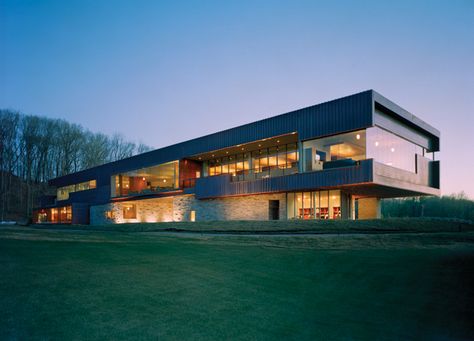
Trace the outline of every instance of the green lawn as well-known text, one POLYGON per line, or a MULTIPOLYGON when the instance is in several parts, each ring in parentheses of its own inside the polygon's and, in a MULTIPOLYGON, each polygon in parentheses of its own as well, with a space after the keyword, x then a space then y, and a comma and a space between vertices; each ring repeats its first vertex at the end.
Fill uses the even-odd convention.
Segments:
POLYGON ((21 228, 0 228, 0 339, 161 339, 165 340, 338 339, 426 339, 451 340, 474 339, 474 232, 455 232, 416 234, 365 234, 297 236, 237 236, 186 234, 64 231, 21 228))

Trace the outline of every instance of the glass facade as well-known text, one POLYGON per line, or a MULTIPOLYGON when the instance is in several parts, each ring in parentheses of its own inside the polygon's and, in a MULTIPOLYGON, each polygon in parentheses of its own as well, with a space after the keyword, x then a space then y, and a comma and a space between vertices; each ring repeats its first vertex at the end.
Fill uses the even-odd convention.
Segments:
POLYGON ((72 185, 61 187, 57 189, 57 200, 66 200, 69 198, 69 194, 75 192, 77 192, 96 188, 96 180, 91 180, 89 181, 88 181, 72 185))
POLYGON ((341 204, 345 198, 345 197, 341 199, 341 190, 327 190, 325 191, 302 192, 290 193, 287 194, 287 219, 301 219, 305 220, 312 219, 342 219, 342 213, 341 204))
POLYGON ((416 154, 423 155, 423 148, 417 145, 378 127, 371 127, 366 130, 367 146, 367 158, 372 158, 376 161, 384 164, 412 172, 416 172, 416 154))
POLYGON ((231 174, 233 177, 233 181, 251 180, 265 177, 285 175, 297 173, 298 169, 298 154, 296 142, 290 144, 280 145, 256 150, 249 152, 209 160, 207 163, 209 177, 222 174, 231 174))
POLYGON ((362 130, 353 132, 335 135, 303 142, 303 171, 314 171, 338 167, 355 165, 356 161, 366 159, 366 135, 365 130, 362 130))
POLYGON ((155 193, 165 191, 173 190, 179 188, 179 161, 174 161, 150 167, 135 170, 120 174, 113 175, 111 178, 111 196, 114 197, 155 193))
POLYGON ((72 223, 72 206, 68 205, 70 206, 66 206, 55 208, 42 209, 38 211, 33 211, 34 217, 34 221, 37 223, 72 223))
POLYGON ((371 159, 384 164, 412 172, 416 172, 416 154, 424 155, 424 151, 422 147, 396 135, 378 127, 372 127, 367 129, 353 132, 335 135, 303 142, 303 169, 305 172, 310 171, 315 171, 339 167, 353 166, 360 160, 371 159))

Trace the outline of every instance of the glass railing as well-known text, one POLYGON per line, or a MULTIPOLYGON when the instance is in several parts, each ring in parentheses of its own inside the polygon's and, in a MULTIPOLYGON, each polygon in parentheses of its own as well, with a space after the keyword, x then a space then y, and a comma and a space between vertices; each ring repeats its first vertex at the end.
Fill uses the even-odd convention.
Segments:
POLYGON ((176 188, 170 187, 150 187, 145 189, 137 190, 132 190, 124 189, 120 192, 118 196, 120 197, 127 196, 132 196, 145 195, 156 194, 164 192, 176 190, 176 188))
POLYGON ((237 173, 231 177, 231 181, 235 182, 242 181, 249 181, 281 176, 294 174, 298 173, 298 164, 294 163, 293 167, 285 168, 280 168, 277 166, 271 166, 260 168, 262 169, 244 171, 240 173, 237 173))

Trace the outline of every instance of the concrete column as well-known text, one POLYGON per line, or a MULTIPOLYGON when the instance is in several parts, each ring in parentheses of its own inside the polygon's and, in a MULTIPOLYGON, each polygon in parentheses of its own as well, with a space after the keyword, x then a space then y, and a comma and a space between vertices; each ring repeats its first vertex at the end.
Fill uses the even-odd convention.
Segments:
POLYGON ((381 210, 380 199, 378 198, 359 198, 358 201, 358 219, 377 219, 381 218, 381 210))

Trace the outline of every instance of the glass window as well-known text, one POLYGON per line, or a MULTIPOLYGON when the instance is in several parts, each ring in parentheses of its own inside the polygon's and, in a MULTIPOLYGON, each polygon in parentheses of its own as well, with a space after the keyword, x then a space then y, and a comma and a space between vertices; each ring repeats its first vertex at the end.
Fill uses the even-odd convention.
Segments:
POLYGON ((277 147, 272 147, 268 149, 268 164, 269 170, 272 170, 277 168, 277 157, 279 148, 277 147))
MULTIPOLYGON (((115 179, 115 191, 110 192, 112 196, 121 196, 151 193, 175 189, 179 187, 179 162, 175 161, 171 162, 135 170, 121 174, 117 174, 113 176, 115 179)), ((208 171, 211 173, 216 171, 211 166, 208 171)))
POLYGON ((323 220, 329 219, 329 200, 328 196, 329 192, 327 191, 320 191, 320 219, 325 219, 323 220))
POLYGON ((341 217, 341 202, 340 191, 336 190, 332 190, 330 191, 329 192, 329 218, 332 219, 340 219, 341 217))
POLYGON ((340 190, 331 190, 331 191, 299 192, 287 194, 287 219, 341 219, 342 215, 341 208, 341 194, 340 190))
POLYGON ((306 192, 304 193, 303 194, 303 206, 302 219, 306 219, 305 220, 314 218, 314 209, 312 203, 312 196, 310 192, 306 192))
POLYGON ((303 165, 304 171, 315 171, 330 168, 354 165, 356 161, 366 159, 366 137, 365 130, 361 130, 353 132, 335 135, 331 136, 307 141, 303 143, 304 156, 303 165))
POLYGON ((367 129, 367 158, 372 158, 376 161, 384 164, 406 170, 411 172, 415 172, 416 162, 415 154, 422 154, 422 149, 417 145, 378 127, 372 127, 367 129))
POLYGON ((96 180, 92 180, 84 182, 67 186, 61 187, 57 189, 57 200, 66 200, 69 198, 69 194, 75 192, 77 192, 96 188, 96 180))
POLYGON ((296 218, 301 219, 303 218, 303 206, 302 193, 295 193, 295 206, 296 218))
POLYGON ((123 219, 136 219, 136 205, 134 204, 124 204, 123 207, 123 219))

